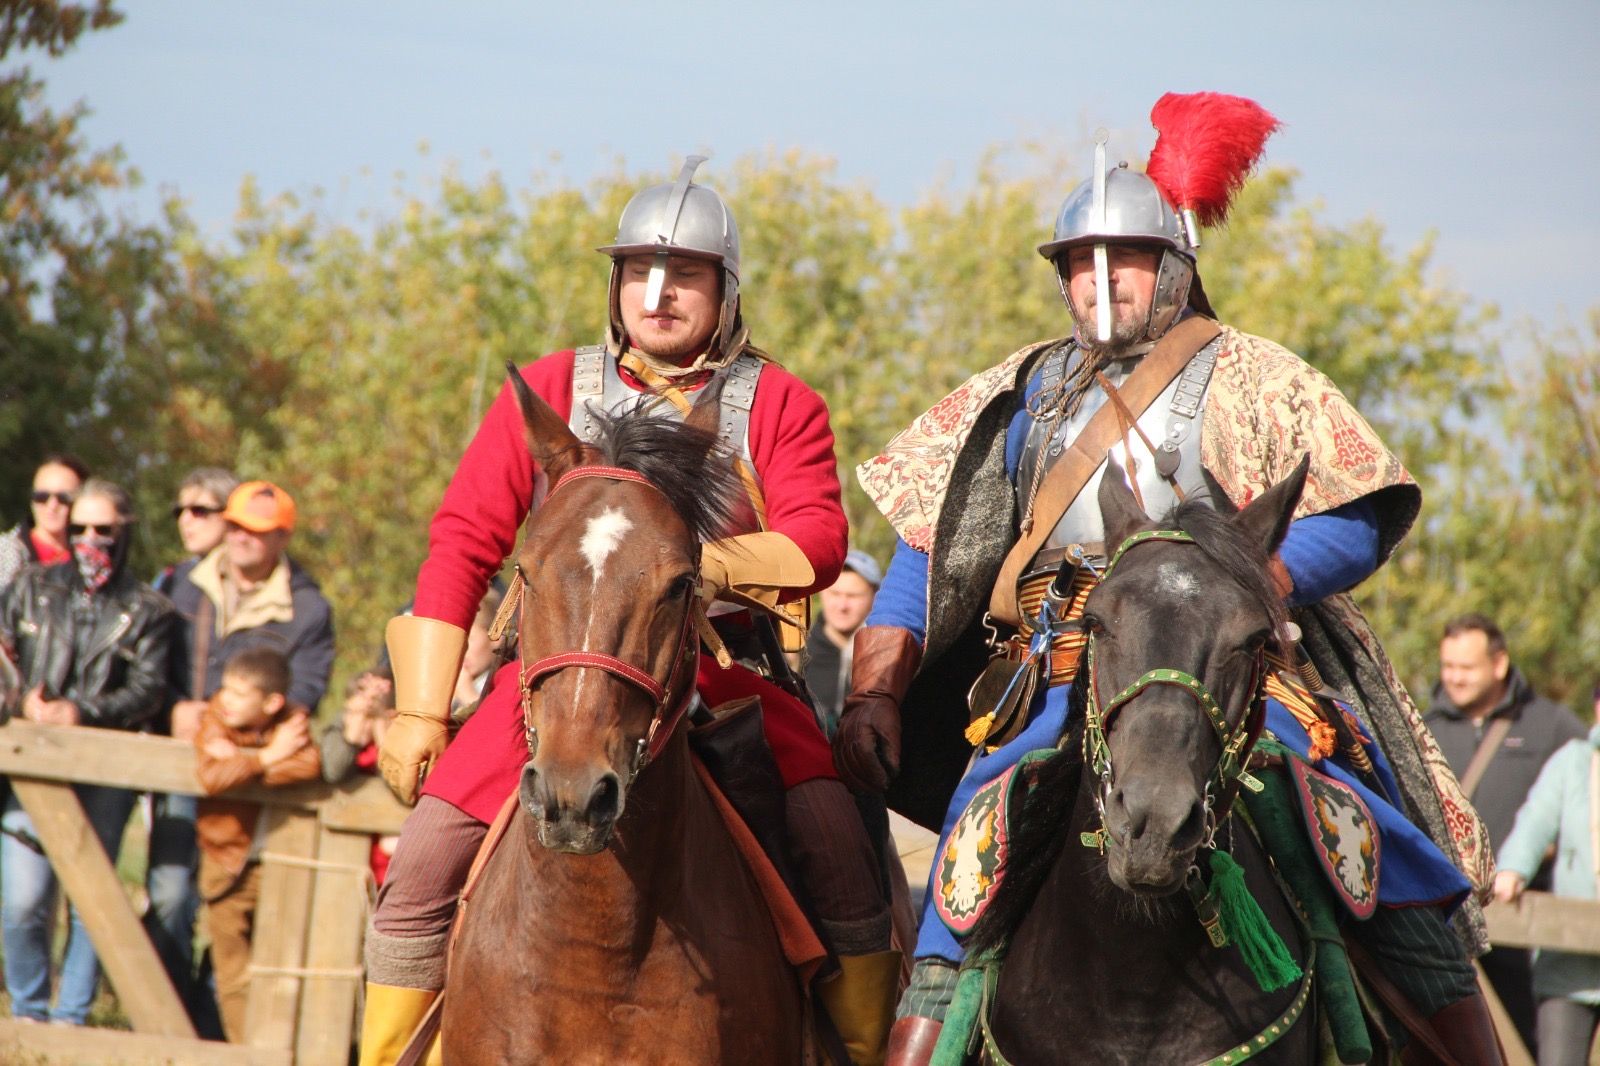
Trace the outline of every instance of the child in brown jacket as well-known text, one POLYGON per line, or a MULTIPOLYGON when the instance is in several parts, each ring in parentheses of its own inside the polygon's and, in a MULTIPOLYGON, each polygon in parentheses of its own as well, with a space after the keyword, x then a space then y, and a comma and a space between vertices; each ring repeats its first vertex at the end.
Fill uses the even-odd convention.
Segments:
POLYGON ((205 710, 194 742, 197 749, 196 776, 206 798, 200 799, 196 824, 200 850, 199 888, 206 905, 206 924, 212 943, 212 956, 224 1029, 229 1041, 242 1042, 253 922, 261 875, 256 833, 263 806, 251 801, 213 797, 252 782, 271 787, 318 779, 320 772, 318 753, 311 741, 306 711, 286 705, 290 674, 287 658, 271 648, 255 648, 238 653, 225 664, 220 687, 205 710))

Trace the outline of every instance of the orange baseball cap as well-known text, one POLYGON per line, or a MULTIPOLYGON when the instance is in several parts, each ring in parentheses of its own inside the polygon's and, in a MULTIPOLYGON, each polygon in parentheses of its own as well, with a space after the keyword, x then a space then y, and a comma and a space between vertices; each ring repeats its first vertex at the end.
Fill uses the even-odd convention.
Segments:
POLYGON ((286 492, 274 484, 264 481, 249 481, 239 485, 229 496, 223 515, 224 519, 252 532, 261 533, 277 530, 292 531, 295 525, 297 512, 294 502, 286 492))

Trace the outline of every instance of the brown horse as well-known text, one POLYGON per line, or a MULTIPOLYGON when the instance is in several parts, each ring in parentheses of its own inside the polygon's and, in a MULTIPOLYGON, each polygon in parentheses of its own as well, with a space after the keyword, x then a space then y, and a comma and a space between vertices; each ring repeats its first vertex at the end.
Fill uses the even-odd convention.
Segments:
POLYGON ((648 414, 603 418, 597 443, 585 444, 513 373, 531 452, 552 489, 533 517, 516 560, 525 588, 520 629, 523 697, 530 757, 521 781, 519 807, 462 912, 445 995, 442 1035, 444 1059, 454 1066, 513 1063, 781 1063, 802 1061, 806 1045, 803 988, 786 960, 764 901, 692 764, 681 718, 694 684, 699 544, 720 530, 743 491, 715 436, 716 396, 703 400, 684 423, 648 414))

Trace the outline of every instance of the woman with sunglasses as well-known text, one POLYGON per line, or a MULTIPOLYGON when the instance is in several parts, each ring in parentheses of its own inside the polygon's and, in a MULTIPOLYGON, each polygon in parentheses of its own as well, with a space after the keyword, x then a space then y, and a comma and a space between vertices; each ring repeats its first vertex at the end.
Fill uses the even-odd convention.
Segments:
MULTIPOLYGON (((77 492, 66 529, 69 558, 49 567, 27 567, 0 595, 0 638, 22 674, 21 716, 39 724, 133 730, 151 722, 166 706, 169 653, 176 615, 169 601, 126 571, 134 507, 125 489, 108 481, 90 478, 77 492)), ((0 930, 3 934, 5 979, 14 1018, 84 1025, 99 979, 100 965, 74 906, 55 1008, 50 1009, 50 954, 56 902, 56 877, 36 841, 30 817, 11 795, 0 818, 0 885, 0 930)), ((76 791, 99 841, 114 863, 135 798, 131 791, 77 784, 76 791)))
POLYGON ((56 453, 47 456, 36 469, 33 477, 29 517, 0 536, 0 590, 9 585, 24 566, 33 563, 46 566, 64 561, 71 555, 66 536, 70 509, 83 483, 90 476, 86 465, 76 458, 65 454, 56 453))

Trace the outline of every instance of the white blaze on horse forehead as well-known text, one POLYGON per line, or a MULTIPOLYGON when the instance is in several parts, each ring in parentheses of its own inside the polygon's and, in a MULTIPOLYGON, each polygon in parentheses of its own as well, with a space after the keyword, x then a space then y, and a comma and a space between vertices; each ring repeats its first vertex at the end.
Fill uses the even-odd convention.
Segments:
POLYGON ((1161 564, 1157 569, 1157 583, 1162 590, 1176 597, 1184 599, 1195 599, 1201 594, 1200 583, 1194 575, 1176 563, 1168 561, 1161 564))
POLYGON ((600 579, 606 561, 620 545, 624 537, 633 527, 633 522, 617 507, 607 507, 600 513, 589 518, 579 544, 579 549, 593 571, 595 582, 600 579))

